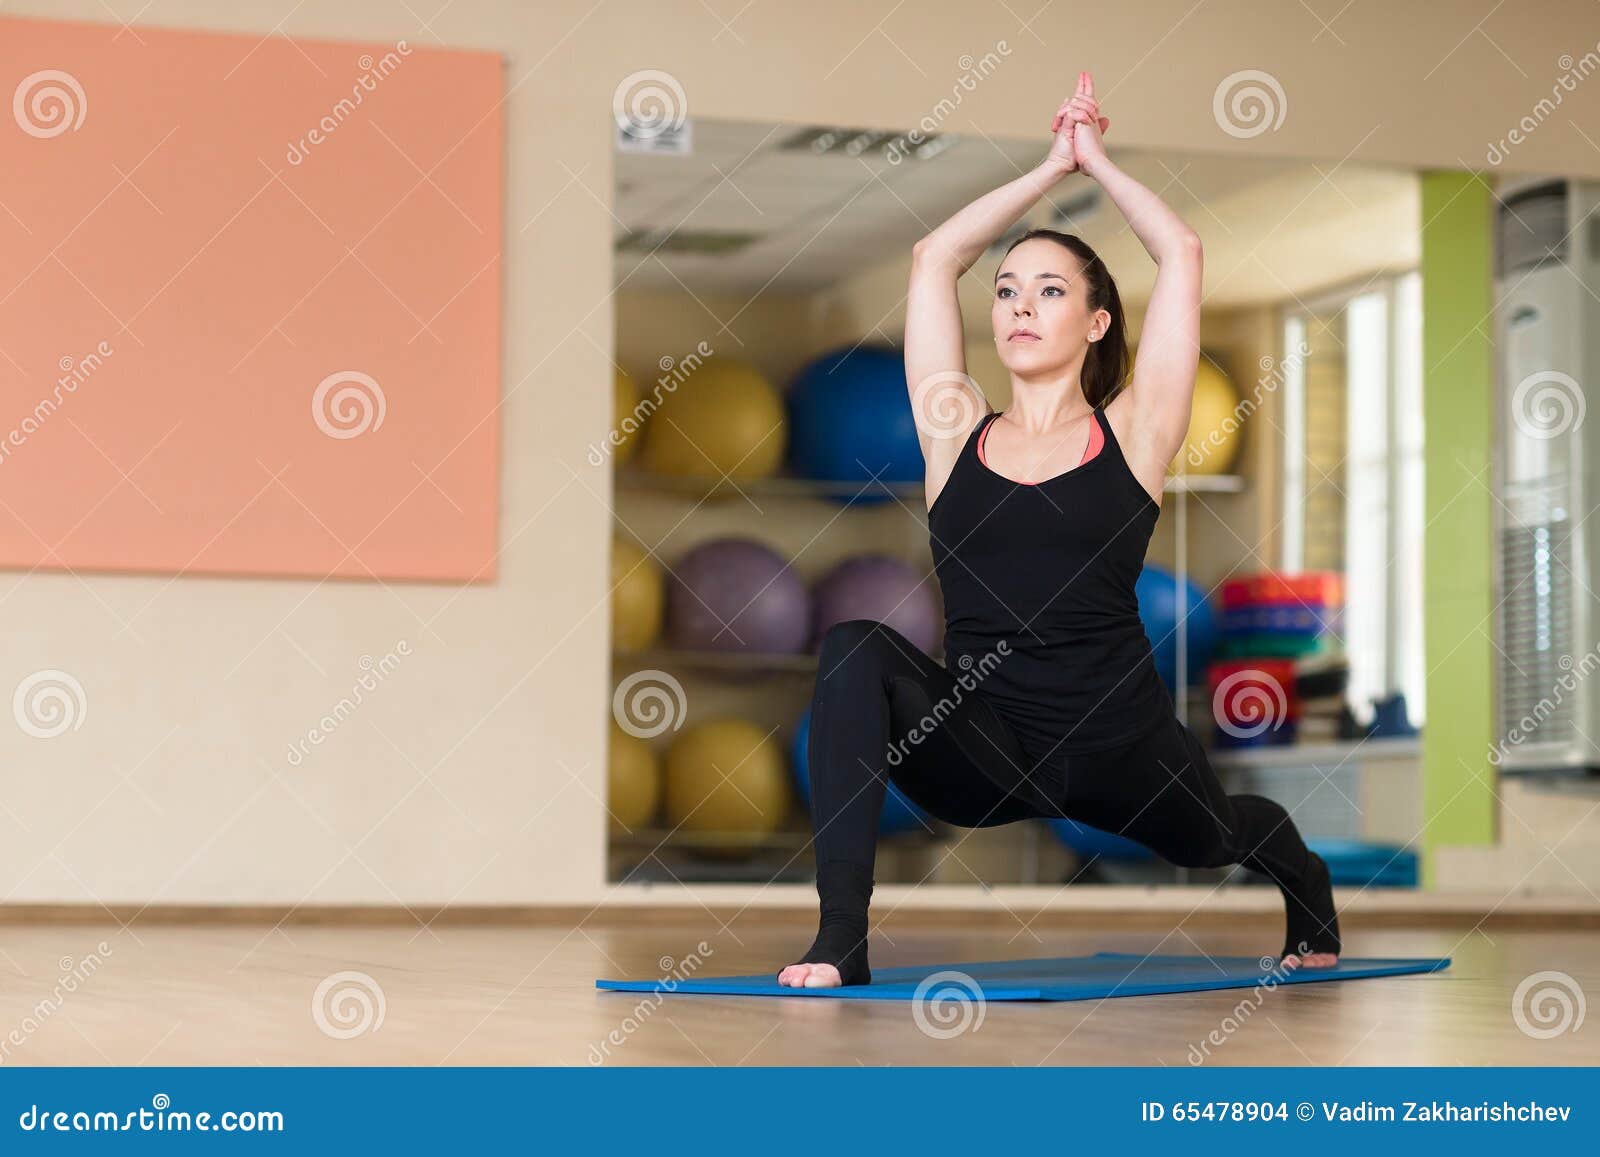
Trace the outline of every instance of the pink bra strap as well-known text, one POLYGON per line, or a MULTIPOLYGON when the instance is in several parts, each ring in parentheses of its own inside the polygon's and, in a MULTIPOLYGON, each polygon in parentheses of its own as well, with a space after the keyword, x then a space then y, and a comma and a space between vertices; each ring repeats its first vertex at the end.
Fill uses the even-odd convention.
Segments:
POLYGON ((1104 445, 1104 434, 1099 420, 1097 418, 1091 422, 1089 438, 1084 455, 1079 464, 1080 465, 1088 461, 1098 454, 1104 445))

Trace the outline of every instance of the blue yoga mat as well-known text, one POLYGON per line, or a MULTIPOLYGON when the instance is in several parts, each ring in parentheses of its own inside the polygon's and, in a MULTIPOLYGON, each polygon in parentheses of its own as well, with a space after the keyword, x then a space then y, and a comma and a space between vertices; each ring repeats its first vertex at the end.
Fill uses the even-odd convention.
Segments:
POLYGON ((1440 971, 1450 966, 1450 958, 1343 958, 1334 968, 1281 970, 1273 958, 1239 957, 1161 956, 1103 952, 1088 956, 961 963, 875 969, 871 985, 839 988, 795 988, 778 985, 774 974, 634 981, 598 979, 595 987, 612 991, 714 995, 777 996, 880 1000, 933 1000, 959 989, 988 1001, 1064 1001, 1287 984, 1324 982, 1440 971))

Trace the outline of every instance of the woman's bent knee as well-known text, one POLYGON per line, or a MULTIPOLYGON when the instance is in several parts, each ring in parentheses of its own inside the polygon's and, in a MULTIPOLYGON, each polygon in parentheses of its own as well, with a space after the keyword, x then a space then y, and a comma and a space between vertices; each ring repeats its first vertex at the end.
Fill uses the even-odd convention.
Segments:
POLYGON ((1175 846, 1156 849, 1170 862, 1178 867, 1199 869, 1227 867, 1240 861, 1235 850, 1219 829, 1205 838, 1196 833, 1193 838, 1186 839, 1175 846))
POLYGON ((892 628, 880 622, 863 619, 852 619, 834 624, 827 629, 822 638, 819 653, 819 676, 830 677, 843 668, 864 669, 880 675, 907 666, 906 649, 912 646, 892 628))

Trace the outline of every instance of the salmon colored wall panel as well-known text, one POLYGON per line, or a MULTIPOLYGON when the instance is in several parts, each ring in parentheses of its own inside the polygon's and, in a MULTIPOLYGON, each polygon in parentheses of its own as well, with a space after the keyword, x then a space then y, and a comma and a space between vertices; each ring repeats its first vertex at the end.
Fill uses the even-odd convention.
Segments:
POLYGON ((397 44, 340 43, 0 18, 0 469, 0 567, 466 580, 494 578, 497 527, 503 65, 498 55, 397 44))

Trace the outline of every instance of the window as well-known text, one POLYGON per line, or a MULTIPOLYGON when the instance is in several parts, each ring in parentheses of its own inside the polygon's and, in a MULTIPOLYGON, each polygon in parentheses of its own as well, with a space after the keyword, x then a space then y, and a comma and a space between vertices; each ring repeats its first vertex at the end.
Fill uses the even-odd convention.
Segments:
POLYGON ((1334 569, 1344 573, 1346 590, 1344 644, 1350 667, 1349 700, 1358 720, 1370 720, 1372 699, 1403 692, 1412 723, 1423 720, 1422 581, 1423 530, 1420 276, 1416 272, 1370 281, 1354 291, 1295 306, 1284 314, 1284 349, 1307 348, 1304 360, 1285 359, 1283 513, 1280 566, 1287 571, 1334 569))

